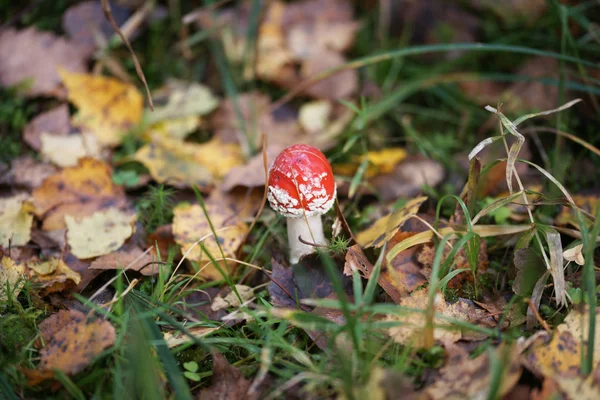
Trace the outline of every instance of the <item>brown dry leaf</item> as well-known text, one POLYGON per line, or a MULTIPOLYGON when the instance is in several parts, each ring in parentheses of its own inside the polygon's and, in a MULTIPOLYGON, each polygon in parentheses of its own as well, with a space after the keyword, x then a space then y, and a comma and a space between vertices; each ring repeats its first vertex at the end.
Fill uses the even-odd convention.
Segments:
MULTIPOLYGON (((555 379, 560 378, 573 378, 579 376, 580 372, 582 343, 582 338, 587 343, 589 319, 587 310, 581 309, 573 309, 567 316, 562 324, 557 326, 552 336, 545 332, 540 332, 532 337, 526 344, 528 349, 522 356, 523 363, 539 376, 547 377, 555 379)), ((600 330, 595 330, 595 336, 594 361, 592 365, 596 366, 600 360, 600 330)), ((600 308, 596 308, 596 315, 600 315, 600 308)), ((588 346, 584 344, 585 352, 588 346)))
POLYGON ((31 230, 33 219, 33 215, 34 207, 30 200, 28 195, 18 195, 8 198, 0 198, 0 247, 8 248, 10 246, 23 246, 29 242, 31 235, 31 230))
POLYGON ((0 305, 5 305, 9 297, 9 293, 7 293, 7 289, 10 288, 10 296, 16 298, 24 284, 25 274, 25 269, 23 265, 17 263, 7 256, 3 256, 0 262, 0 305))
POLYGON ((57 369, 68 375, 74 375, 82 371, 100 354, 107 348, 113 345, 116 339, 116 333, 114 327, 107 321, 93 315, 81 319, 80 313, 75 311, 76 315, 71 322, 55 333, 48 342, 46 347, 40 351, 41 361, 38 369, 45 370, 57 369))
POLYGON ((12 160, 10 170, 2 176, 0 176, 0 183, 2 184, 13 185, 17 187, 21 186, 28 189, 33 189, 41 185, 46 178, 56 173, 56 167, 48 163, 40 162, 29 156, 22 156, 12 160))
POLYGON ((64 169, 46 179, 41 186, 32 191, 36 210, 36 214, 44 219, 42 227, 46 231, 66 228, 64 220, 65 215, 80 217, 88 216, 99 210, 125 205, 126 201, 124 197, 123 190, 112 182, 112 171, 110 166, 98 160, 89 158, 82 158, 77 166, 64 169))
POLYGON ((126 269, 132 271, 137 271, 144 275, 149 276, 158 274, 159 270, 162 266, 156 262, 157 258, 153 251, 145 252, 138 247, 134 247, 127 250, 121 250, 99 257, 92 262, 89 269, 105 270, 126 269))
MULTIPOLYGON (((442 295, 438 293, 434 302, 435 312, 449 318, 473 324, 491 327, 495 327, 496 323, 485 311, 476 307, 472 302, 465 299, 460 299, 452 304, 448 304, 442 295)), ((425 314, 421 312, 407 312, 403 315, 388 315, 386 320, 399 322, 403 324, 388 329, 388 333, 397 343, 422 347, 424 338, 423 332, 425 327, 425 314)), ((439 318, 434 318, 434 339, 444 344, 450 344, 462 339, 471 338, 472 332, 461 332, 460 328, 454 327, 448 322, 439 318)), ((428 300, 426 289, 421 289, 413 292, 410 296, 402 298, 399 304, 400 306, 417 310, 426 310, 428 300)))
MULTIPOLYGON (((174 208, 173 231, 176 242, 182 247, 181 252, 186 258, 198 262, 201 269, 200 275, 210 279, 221 279, 223 276, 204 253, 201 246, 197 242, 201 240, 205 250, 215 259, 221 259, 222 255, 211 229, 204 211, 200 205, 180 204, 174 208)), ((234 257, 237 250, 248 229, 248 225, 242 221, 239 211, 231 204, 224 203, 218 196, 212 196, 205 204, 207 213, 214 228, 225 257, 234 257)), ((230 271, 228 264, 221 261, 219 264, 224 273, 230 271)), ((231 268, 235 268, 236 264, 230 262, 231 268)))
POLYGON ((241 400, 250 399, 247 395, 251 382, 244 378, 243 374, 236 368, 230 365, 228 361, 219 353, 215 351, 212 353, 213 359, 213 373, 211 386, 202 390, 197 398, 200 400, 241 400))
POLYGON ((69 107, 66 103, 49 110, 41 113, 31 120, 25 127, 23 131, 23 139, 31 148, 39 152, 41 148, 41 142, 40 135, 44 132, 51 133, 55 135, 67 135, 70 131, 71 127, 70 120, 69 107))
POLYGON ((108 146, 115 146, 120 144, 125 133, 141 121, 143 105, 143 97, 133 85, 121 82, 115 79, 107 77, 75 73, 71 73, 60 69, 60 74, 68 91, 68 99, 77 107, 78 112, 73 121, 73 125, 85 128, 93 133, 101 144, 108 146))
POLYGON ((397 210, 378 220, 369 228, 361 232, 356 235, 356 241, 364 248, 374 247, 378 248, 390 240, 408 219, 417 214, 420 207, 428 198, 423 196, 411 200, 402 208, 397 210))
POLYGON ((369 179, 369 183, 375 188, 377 194, 385 201, 391 201, 395 200, 399 197, 408 197, 416 195, 422 192, 424 184, 434 188, 443 181, 445 173, 443 166, 438 162, 433 160, 421 158, 411 158, 395 165, 391 172, 381 174, 369 179))
MULTIPOLYGON (((491 385, 491 370, 489 353, 484 353, 474 359, 470 359, 468 353, 461 351, 453 351, 457 354, 451 354, 445 365, 441 370, 441 376, 430 386, 425 391, 431 400, 439 400, 483 399, 488 398, 491 385)), ((522 371, 518 363, 518 353, 515 348, 508 348, 503 346, 495 350, 495 355, 503 366, 504 371, 497 394, 498 398, 503 398, 518 382, 522 371)))
POLYGON ((201 144, 186 142, 159 136, 155 136, 152 142, 139 149, 135 155, 135 160, 144 164, 149 170, 151 175, 157 182, 180 186, 196 186, 204 187, 213 184, 216 180, 220 179, 232 168, 241 164, 243 159, 240 147, 232 143, 224 143, 217 138, 201 144))
POLYGON ((60 167, 71 167, 77 165, 79 159, 86 157, 99 158, 100 154, 100 149, 95 136, 89 133, 66 135, 59 135, 43 132, 40 136, 41 147, 40 151, 43 158, 60 167))
POLYGON ((67 227, 67 241, 73 254, 80 259, 84 259, 96 257, 108 254, 119 249, 134 232, 134 222, 137 215, 127 212, 125 212, 113 207, 102 211, 98 211, 89 216, 78 219, 70 215, 65 215, 65 220, 67 227))
MULTIPOLYGON (((265 184, 266 180, 263 156, 261 153, 249 159, 249 160, 245 165, 233 167, 224 178, 222 185, 221 184, 222 189, 228 191, 236 187, 241 186, 252 188, 262 186, 265 184)), ((276 146, 267 146, 267 169, 284 147, 276 146)))
POLYGON ((43 288, 43 294, 58 292, 63 290, 67 287, 73 287, 79 284, 81 280, 80 274, 69 268, 63 260, 57 259, 51 259, 46 261, 35 264, 28 264, 30 279, 35 282, 43 288))
POLYGON ((8 27, 0 32, 0 83, 4 86, 11 86, 26 82, 25 93, 30 96, 47 95, 56 95, 61 81, 57 69, 62 68, 75 72, 83 72, 87 70, 85 60, 90 54, 70 41, 48 32, 41 32, 34 28, 29 28, 19 31, 8 27))
POLYGON ((80 311, 72 309, 74 310, 61 310, 56 313, 51 315, 42 321, 38 326, 43 343, 47 343, 63 328, 67 325, 73 322, 79 323, 85 320, 86 316, 80 311))
MULTIPOLYGON (((386 291, 392 298, 397 305, 401 298, 406 296, 427 282, 427 279, 423 273, 422 267, 417 260, 417 247, 414 246, 401 252, 388 265, 387 256, 384 259, 380 279, 386 282, 386 286, 382 286, 386 291), (391 289, 385 289, 387 287, 391 289)), ((398 232, 388 241, 387 253, 397 244, 414 235, 417 232, 398 232)))

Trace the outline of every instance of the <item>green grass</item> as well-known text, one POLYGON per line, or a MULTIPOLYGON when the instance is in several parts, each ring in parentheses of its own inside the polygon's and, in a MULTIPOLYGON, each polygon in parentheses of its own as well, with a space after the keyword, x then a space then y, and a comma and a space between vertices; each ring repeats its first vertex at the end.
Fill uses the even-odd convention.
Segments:
MULTIPOLYGON (((424 45, 410 42, 411 32, 377 41, 378 12, 355 5, 363 23, 348 64, 320 75, 315 80, 343 69, 357 69, 363 81, 369 80, 381 88, 381 97, 361 97, 359 102, 339 101, 356 115, 327 156, 338 162, 383 147, 398 146, 441 162, 454 180, 439 188, 424 188, 431 198, 430 210, 436 209, 434 226, 437 230, 458 209, 464 221, 454 226, 456 233, 436 237, 426 310, 415 310, 384 302, 385 296, 377 281, 387 249, 366 252, 375 266, 368 280, 355 271, 350 277, 341 277, 335 260, 351 243, 346 239, 336 239, 319 257, 336 298, 314 299, 309 304, 335 310, 345 321, 340 324, 300 308, 286 313, 274 308, 265 284, 273 255, 287 245, 283 219, 263 213, 244 247, 241 272, 231 277, 213 254, 209 260, 224 276, 219 282, 203 282, 173 262, 178 248, 162 255, 165 265, 160 274, 128 290, 134 276, 118 271, 106 287, 118 300, 110 307, 102 307, 86 295, 74 294, 75 300, 110 321, 117 330, 117 343, 98 356, 84 371, 74 376, 57 373, 58 391, 50 392, 51 384, 29 385, 21 368, 35 368, 41 354, 34 344, 39 334, 37 326, 53 309, 29 286, 0 313, 0 398, 86 399, 163 398, 190 399, 212 383, 211 351, 218 351, 249 380, 266 374, 269 398, 283 398, 295 391, 318 398, 343 397, 354 400, 379 366, 409 377, 418 389, 425 385, 424 372, 444 365, 446 351, 432 340, 437 317, 462 331, 482 333, 489 337, 470 353, 472 357, 488 352, 490 371, 489 400, 499 396, 510 344, 534 329, 493 329, 436 314, 433 301, 440 290, 449 300, 464 296, 477 301, 492 293, 512 293, 514 280, 511 269, 515 249, 528 246, 556 272, 557 239, 568 240, 549 224, 558 211, 556 199, 565 197, 566 188, 580 190, 598 189, 596 180, 567 171, 585 156, 598 169, 600 161, 581 144, 600 147, 597 96, 600 92, 597 61, 600 45, 585 35, 572 35, 572 25, 587 31, 598 8, 592 0, 573 7, 550 1, 548 11, 534 25, 483 12, 480 43, 445 43, 424 45), (537 210, 523 223, 532 225, 515 244, 479 233, 478 226, 511 224, 506 212, 510 203, 528 201, 518 175, 513 176, 514 194, 499 199, 477 198, 476 190, 493 164, 487 164, 468 188, 474 196, 469 202, 458 195, 467 177, 456 161, 458 153, 466 154, 491 135, 504 142, 507 134, 521 136, 519 123, 539 110, 518 110, 518 115, 491 114, 463 93, 460 84, 475 81, 500 83, 533 82, 558 88, 561 100, 569 92, 581 97, 585 103, 535 122, 578 136, 578 144, 559 135, 541 135, 540 144, 550 157, 545 163, 530 135, 523 136, 533 151, 532 159, 520 159, 518 146, 508 147, 505 157, 510 167, 524 162, 544 177, 546 184, 541 194, 547 206, 537 210), (237 292, 236 283, 258 286, 253 304, 238 309, 249 317, 229 325, 183 311, 185 298, 216 286, 237 292), (421 315, 426 319, 425 348, 395 343, 384 330, 404 324, 399 319, 383 320, 382 315, 401 317, 421 315), (538 78, 515 73, 516 67, 532 57, 542 57, 560 62, 559 76, 538 78), (486 241, 496 280, 477 268, 480 242, 486 241), (189 342, 170 349, 162 336, 163 331, 178 331, 189 337, 189 342), (449 281, 463 272, 473 276, 460 293, 448 287, 449 281), (307 332, 326 332, 328 347, 319 349, 307 332), (479 132, 490 117, 502 120, 499 130, 479 132), (191 334, 196 327, 219 328, 200 338, 191 334), (454 256, 463 249, 469 266, 457 267, 454 256), (462 54, 454 60, 443 56, 459 50, 462 54), (449 242, 454 246, 443 257, 449 242)), ((169 18, 152 22, 133 44, 151 89, 158 89, 169 77, 209 82, 215 92, 233 101, 236 119, 244 134, 242 146, 247 157, 257 153, 260 145, 253 142, 255 125, 245 123, 237 99, 240 94, 257 88, 277 101, 295 106, 305 99, 292 90, 285 91, 266 82, 244 80, 244 68, 251 64, 262 10, 259 1, 251 2, 245 56, 240 65, 229 62, 217 35, 198 32, 186 38, 193 55, 188 60, 179 52, 180 16, 192 10, 192 2, 169 2, 169 18)), ((0 162, 5 163, 29 151, 20 137, 25 124, 35 116, 45 100, 22 98, 14 88, 0 88, 0 162)), ((590 307, 589 346, 582 352, 581 371, 592 373, 597 293, 594 269, 600 214, 593 223, 582 213, 578 213, 585 262, 581 287, 565 287, 590 307)), ((136 204, 144 235, 172 221, 175 191, 162 185, 151 184, 140 192, 136 204)), ((371 197, 358 195, 361 185, 366 185, 366 162, 349 181, 351 197, 341 205, 351 229, 356 233, 372 223, 380 205, 371 197)), ((527 312, 524 296, 535 299, 542 315, 553 326, 562 320, 568 308, 557 310, 552 289, 545 289, 537 274, 527 293, 513 294, 509 304, 523 314, 527 312)), ((125 186, 134 186, 145 171, 128 159, 142 144, 135 134, 130 134, 113 156, 117 167, 113 180, 125 186)), ((21 14, 15 24, 60 32, 60 17, 70 2, 62 1, 52 5, 42 0, 40 8, 21 14)), ((106 51, 121 62, 135 79, 135 68, 123 46, 113 43, 106 51)), ((389 258, 408 247, 410 238, 390 249, 389 258)), ((0 7, 0 16, 13 15, 16 6, 0 7)), ((206 212, 202 193, 195 189, 193 195, 206 212)), ((329 226, 335 219, 332 212, 324 218, 329 226)), ((507 319, 512 307, 507 307, 500 319, 507 319)))

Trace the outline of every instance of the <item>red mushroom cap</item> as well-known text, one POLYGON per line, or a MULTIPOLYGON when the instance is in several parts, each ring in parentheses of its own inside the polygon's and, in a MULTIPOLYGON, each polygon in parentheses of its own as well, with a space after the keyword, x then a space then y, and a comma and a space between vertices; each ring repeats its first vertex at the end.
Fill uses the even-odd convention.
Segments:
POLYGON ((284 216, 290 218, 298 218, 304 215, 310 216, 323 214, 329 210, 333 204, 336 193, 336 185, 331 167, 324 154, 314 147, 303 144, 297 144, 286 148, 278 155, 270 169, 268 183, 268 199, 272 208, 284 216))

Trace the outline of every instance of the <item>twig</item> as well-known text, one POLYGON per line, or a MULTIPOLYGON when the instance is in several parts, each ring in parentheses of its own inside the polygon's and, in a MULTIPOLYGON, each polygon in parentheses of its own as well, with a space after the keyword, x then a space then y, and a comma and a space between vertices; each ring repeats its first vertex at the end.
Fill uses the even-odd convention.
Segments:
POLYGON ((132 56, 136 71, 138 76, 143 83, 146 90, 146 94, 149 102, 150 109, 154 112, 154 107, 152 99, 149 88, 147 84, 145 76, 142 70, 136 55, 131 46, 129 41, 122 32, 114 19, 112 15, 111 9, 108 0, 102 0, 101 2, 104 13, 106 17, 114 29, 118 34, 127 47, 132 56))
POLYGON ((536 318, 537 320, 545 331, 551 334, 552 332, 546 321, 543 320, 537 309, 530 298, 524 300, 528 303, 529 308, 532 312, 536 318))

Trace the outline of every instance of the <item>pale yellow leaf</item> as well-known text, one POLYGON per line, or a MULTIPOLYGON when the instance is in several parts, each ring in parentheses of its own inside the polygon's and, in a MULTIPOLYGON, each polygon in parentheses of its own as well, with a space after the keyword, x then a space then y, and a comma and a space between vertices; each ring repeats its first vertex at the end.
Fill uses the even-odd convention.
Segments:
POLYGON ((0 199, 0 247, 8 248, 9 244, 13 246, 21 246, 27 244, 30 239, 31 226, 33 221, 33 212, 34 208, 31 202, 28 201, 25 196, 18 195, 14 197, 0 199))

